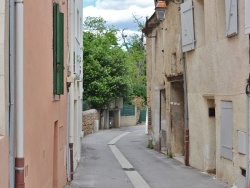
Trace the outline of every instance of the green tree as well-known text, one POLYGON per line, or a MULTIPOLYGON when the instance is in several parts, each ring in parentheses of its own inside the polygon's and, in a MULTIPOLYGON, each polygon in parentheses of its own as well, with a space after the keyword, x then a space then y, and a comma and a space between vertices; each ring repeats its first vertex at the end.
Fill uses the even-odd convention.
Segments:
MULTIPOLYGON (((121 34, 122 36, 123 41, 123 45, 126 49, 128 54, 128 63, 130 68, 129 71, 130 76, 132 80, 131 91, 132 91, 130 95, 131 95, 128 102, 133 101, 139 97, 146 101, 146 68, 145 51, 143 43, 143 34, 139 35, 138 34, 126 35, 125 35, 124 29, 121 34)), ((137 16, 133 15, 133 16, 138 28, 138 31, 142 31, 141 30, 144 25, 137 16)))
POLYGON ((92 107, 100 109, 101 108, 108 105, 112 101, 117 98, 122 97, 126 98, 128 96, 130 85, 131 80, 129 76, 128 57, 126 52, 119 46, 117 37, 116 37, 118 30, 113 27, 106 26, 106 21, 99 17, 87 17, 84 23, 83 43, 84 47, 83 53, 84 61, 83 65, 84 69, 83 83, 84 85, 84 93, 83 95, 84 99, 90 102, 92 107))

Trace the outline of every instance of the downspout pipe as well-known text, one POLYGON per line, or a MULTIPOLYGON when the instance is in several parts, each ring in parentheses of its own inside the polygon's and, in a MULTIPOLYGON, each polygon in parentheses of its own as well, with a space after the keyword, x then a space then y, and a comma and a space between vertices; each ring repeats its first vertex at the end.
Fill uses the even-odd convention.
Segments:
MULTIPOLYGON (((70 99, 69 90, 67 87, 67 131, 66 148, 66 167, 67 181, 70 181, 70 161, 69 144, 69 139, 70 135, 69 131, 70 125, 70 109, 69 111, 70 99)), ((72 0, 67 0, 67 28, 69 28, 69 24, 70 8, 70 1, 72 0)), ((68 52, 69 53, 68 56, 69 54, 68 60, 68 64, 70 61, 70 52, 68 52)), ((69 38, 68 36, 67 40, 68 48, 69 46, 69 38)), ((68 35, 69 37, 69 32, 68 35)), ((68 85, 67 86, 68 88, 68 85)))
POLYGON ((250 100, 249 98, 250 96, 248 92, 250 91, 248 90, 247 89, 249 89, 250 85, 250 35, 248 35, 249 37, 249 77, 247 85, 246 92, 247 96, 246 94, 247 100, 246 99, 247 103, 247 115, 246 122, 247 120, 246 125, 246 184, 245 186, 249 188, 250 186, 250 182, 249 177, 250 171, 249 173, 250 167, 249 148, 249 142, 250 138, 249 140, 250 133, 249 135, 250 118, 250 100))
MULTIPOLYGON (((69 89, 69 96, 70 94, 69 101, 69 148, 70 170, 70 178, 71 182, 73 180, 74 166, 74 124, 74 79, 69 89)), ((74 29, 74 24, 75 26, 74 19, 74 8, 75 8, 73 0, 71 0, 70 3, 69 13, 70 19, 69 29, 70 37, 70 67, 71 77, 73 77, 74 71, 74 29)))
POLYGON ((246 103, 247 110, 246 127, 246 170, 247 168, 246 173, 246 182, 245 187, 249 188, 250 187, 249 174, 249 129, 250 121, 249 106, 250 105, 249 102, 249 96, 246 96, 247 105, 246 103))
POLYGON ((24 97, 23 96, 23 62, 23 47, 24 49, 23 40, 23 0, 15 0, 15 47, 16 47, 15 51, 15 55, 16 77, 16 122, 16 149, 15 170, 15 178, 16 188, 23 188, 25 187, 24 178, 24 124, 23 101, 24 97))
POLYGON ((183 53, 182 61, 183 69, 183 73, 184 89, 184 124, 185 130, 184 134, 185 142, 185 165, 188 166, 189 166, 189 123, 188 106, 188 102, 187 89, 187 85, 186 68, 186 60, 185 53, 183 53))
POLYGON ((14 8, 15 4, 14 0, 10 0, 9 3, 9 188, 14 188, 15 186, 14 182, 15 182, 15 131, 15 127, 14 123, 15 117, 15 109, 14 111, 15 105, 15 60, 14 55, 15 57, 14 42, 14 20, 15 22, 14 15, 14 8))
MULTIPOLYGON (((184 123, 185 130, 184 134, 185 148, 185 165, 188 166, 189 166, 189 120, 188 105, 188 101, 187 84, 187 79, 186 62, 186 53, 182 53, 182 60, 183 72, 184 90, 184 114, 185 118, 184 123)), ((184 3, 184 0, 182 0, 182 3, 184 3)))

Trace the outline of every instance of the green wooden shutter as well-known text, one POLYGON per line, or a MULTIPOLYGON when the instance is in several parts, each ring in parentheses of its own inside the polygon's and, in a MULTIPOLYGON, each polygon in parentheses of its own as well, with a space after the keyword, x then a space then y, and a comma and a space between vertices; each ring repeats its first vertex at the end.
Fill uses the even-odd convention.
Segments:
POLYGON ((64 45, 64 14, 59 11, 59 4, 54 4, 53 9, 53 93, 59 95, 64 93, 64 45))
POLYGON ((56 85, 57 81, 57 55, 56 57, 57 51, 56 51, 57 49, 57 26, 56 28, 57 22, 57 18, 58 4, 54 4, 53 7, 53 93, 56 94, 57 92, 57 83, 56 85))

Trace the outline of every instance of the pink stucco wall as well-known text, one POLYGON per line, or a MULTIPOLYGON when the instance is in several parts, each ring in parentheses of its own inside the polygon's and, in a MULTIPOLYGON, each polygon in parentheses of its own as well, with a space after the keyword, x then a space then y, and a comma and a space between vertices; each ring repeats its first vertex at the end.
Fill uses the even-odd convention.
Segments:
MULTIPOLYGON (((67 105, 67 91, 65 87, 64 94, 60 96, 60 100, 55 101, 53 94, 53 0, 31 1, 24 1, 24 148, 25 170, 25 188, 62 188, 66 181, 66 147, 67 105)), ((64 42, 65 52, 64 60, 65 74, 66 72, 68 55, 67 51, 67 1, 58 0, 60 7, 60 11, 64 13, 64 42)))
POLYGON ((0 180, 0 187, 3 188, 7 188, 8 186, 9 167, 8 166, 8 152, 9 154, 8 145, 8 139, 5 135, 5 137, 0 136, 0 167, 1 171, 0 180))

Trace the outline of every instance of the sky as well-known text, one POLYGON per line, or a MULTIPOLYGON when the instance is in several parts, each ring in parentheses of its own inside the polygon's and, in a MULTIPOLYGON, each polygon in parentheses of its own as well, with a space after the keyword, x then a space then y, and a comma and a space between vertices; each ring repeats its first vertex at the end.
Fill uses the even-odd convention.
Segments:
POLYGON ((108 22, 107 23, 107 24, 112 25, 121 30, 125 29, 128 35, 129 34, 138 31, 138 29, 137 25, 134 20, 133 15, 133 13, 137 17, 142 19, 139 21, 145 22, 147 16, 150 17, 154 12, 154 0, 83 0, 83 19, 87 17, 88 16, 96 17, 100 16, 101 17, 108 22))

